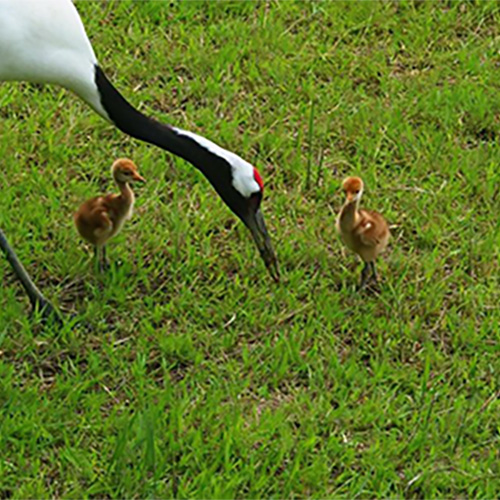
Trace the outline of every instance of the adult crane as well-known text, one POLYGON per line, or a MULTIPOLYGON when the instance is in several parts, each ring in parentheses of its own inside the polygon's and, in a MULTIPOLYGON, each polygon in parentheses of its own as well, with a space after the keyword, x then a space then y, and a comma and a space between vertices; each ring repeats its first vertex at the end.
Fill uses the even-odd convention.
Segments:
MULTIPOLYGON (((78 13, 71 0, 0 0, 0 81, 24 81, 59 85, 73 92, 89 105, 94 111, 126 134, 159 147, 189 162, 202 172, 228 207, 236 214, 249 229, 267 268, 275 280, 280 280, 277 261, 260 207, 263 193, 263 182, 257 170, 244 159, 201 136, 157 121, 146 116, 132 106, 109 81, 99 64, 78 13)), ((46 316, 54 311, 53 307, 34 284, 0 228, 0 245, 27 294, 33 307, 41 310, 46 316)))

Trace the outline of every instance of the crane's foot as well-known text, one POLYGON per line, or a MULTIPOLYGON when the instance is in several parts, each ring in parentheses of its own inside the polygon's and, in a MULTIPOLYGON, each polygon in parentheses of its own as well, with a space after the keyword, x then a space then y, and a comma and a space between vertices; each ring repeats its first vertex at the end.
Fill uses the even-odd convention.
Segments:
POLYGON ((48 300, 43 297, 41 297, 32 302, 32 314, 38 313, 40 316, 42 324, 46 325, 50 324, 54 324, 60 327, 63 325, 63 320, 61 314, 48 300))

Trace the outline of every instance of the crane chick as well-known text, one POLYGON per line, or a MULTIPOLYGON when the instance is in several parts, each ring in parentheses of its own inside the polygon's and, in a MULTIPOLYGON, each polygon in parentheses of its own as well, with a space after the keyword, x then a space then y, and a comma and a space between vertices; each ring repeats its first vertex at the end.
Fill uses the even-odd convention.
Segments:
POLYGON ((92 198, 84 202, 73 216, 77 230, 82 237, 94 246, 97 268, 102 271, 107 264, 105 245, 109 239, 118 234, 126 220, 132 216, 133 208, 135 199, 131 184, 138 182, 144 183, 145 179, 138 173, 138 169, 131 159, 116 159, 111 168, 113 178, 121 194, 108 194, 92 198))
POLYGON ((361 197, 363 193, 363 181, 358 177, 348 177, 343 181, 342 188, 346 195, 346 200, 337 218, 336 225, 337 230, 344 244, 351 250, 360 256, 365 264, 361 276, 360 288, 364 288, 370 279, 377 280, 377 276, 375 268, 375 261, 379 254, 384 251, 388 243, 390 236, 388 225, 383 216, 376 212, 359 209, 361 197))

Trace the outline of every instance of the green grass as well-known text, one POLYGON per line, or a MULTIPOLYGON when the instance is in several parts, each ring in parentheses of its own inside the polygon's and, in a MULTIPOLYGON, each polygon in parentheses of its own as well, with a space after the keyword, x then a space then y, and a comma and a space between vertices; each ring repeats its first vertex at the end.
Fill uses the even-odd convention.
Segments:
POLYGON ((22 84, 0 85, 0 224, 43 291, 63 310, 76 316, 61 330, 46 328, 27 316, 28 304, 4 259, 0 263, 0 497, 178 497, 182 498, 279 497, 496 497, 500 495, 499 278, 500 92, 499 67, 500 5, 495 2, 230 3, 78 2, 78 7, 102 65, 118 88, 141 109, 164 121, 202 134, 257 165, 266 185, 263 207, 281 263, 283 282, 277 286, 270 280, 247 231, 215 195, 205 179, 185 161, 121 135, 65 90, 22 84), (105 277, 94 274, 88 248, 77 238, 71 215, 82 200, 111 188, 109 166, 117 156, 131 156, 150 182, 139 190, 135 217, 108 249, 115 265, 105 277), (383 279, 380 294, 356 294, 360 264, 343 250, 335 234, 334 219, 342 201, 339 183, 349 174, 361 175, 367 186, 363 205, 383 212, 392 224, 393 243, 379 267, 383 279))

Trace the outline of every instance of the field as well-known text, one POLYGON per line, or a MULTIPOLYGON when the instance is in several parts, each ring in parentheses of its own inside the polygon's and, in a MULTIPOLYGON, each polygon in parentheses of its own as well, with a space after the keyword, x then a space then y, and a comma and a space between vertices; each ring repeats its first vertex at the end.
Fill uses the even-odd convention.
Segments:
POLYGON ((498 497, 500 493, 500 307, 499 137, 500 133, 500 5, 496 2, 231 3, 83 2, 76 3, 103 69, 124 95, 144 112, 166 122, 204 135, 258 166, 265 183, 263 210, 279 257, 283 280, 278 286, 270 280, 246 229, 230 212, 197 169, 165 152, 122 135, 64 89, 25 84, 0 85, 0 224, 41 289, 68 317, 63 329, 42 325, 39 317, 29 317, 29 305, 4 258, 0 259, 0 497, 135 497, 221 498, 296 497, 498 497), (113 188, 109 170, 114 157, 133 157, 149 182, 139 189, 135 216, 107 250, 114 265, 105 275, 94 272, 90 249, 77 237, 71 215, 82 200, 113 188), (374 294, 356 292, 361 263, 341 247, 333 223, 343 200, 339 185, 346 175, 361 175, 366 183, 363 205, 386 214, 394 235, 388 252, 379 264, 380 290, 374 294))

